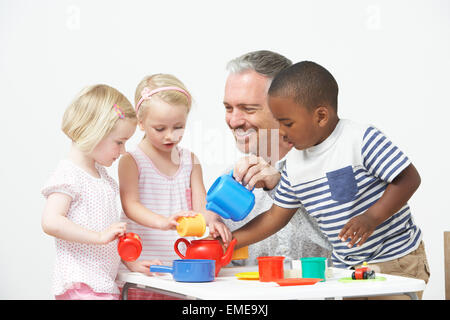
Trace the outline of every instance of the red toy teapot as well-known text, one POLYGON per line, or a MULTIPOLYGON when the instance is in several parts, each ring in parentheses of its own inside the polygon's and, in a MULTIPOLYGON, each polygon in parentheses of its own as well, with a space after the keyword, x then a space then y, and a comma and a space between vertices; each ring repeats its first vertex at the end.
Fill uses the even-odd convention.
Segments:
POLYGON ((221 268, 231 262, 232 253, 237 240, 233 239, 230 243, 225 253, 223 251, 222 246, 218 240, 195 240, 191 241, 191 242, 184 238, 181 238, 176 241, 174 245, 174 249, 178 256, 183 259, 211 259, 216 261, 215 272, 215 276, 217 276, 221 268), (185 243, 187 247, 185 256, 179 252, 178 246, 180 242, 185 243))

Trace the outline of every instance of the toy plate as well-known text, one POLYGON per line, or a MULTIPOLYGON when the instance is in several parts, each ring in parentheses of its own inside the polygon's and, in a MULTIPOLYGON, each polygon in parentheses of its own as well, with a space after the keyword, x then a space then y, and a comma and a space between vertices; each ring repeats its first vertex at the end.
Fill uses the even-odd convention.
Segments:
POLYGON ((238 273, 234 275, 240 280, 259 280, 259 272, 241 272, 243 273, 238 273))
POLYGON ((318 278, 285 278, 287 279, 276 280, 277 284, 281 286, 286 286, 305 285, 312 285, 323 280, 324 279, 318 278))
POLYGON ((374 279, 362 279, 354 280, 350 277, 346 277, 342 278, 339 279, 339 282, 346 283, 363 282, 369 282, 380 281, 384 281, 387 279, 384 277, 375 276, 377 277, 374 279))

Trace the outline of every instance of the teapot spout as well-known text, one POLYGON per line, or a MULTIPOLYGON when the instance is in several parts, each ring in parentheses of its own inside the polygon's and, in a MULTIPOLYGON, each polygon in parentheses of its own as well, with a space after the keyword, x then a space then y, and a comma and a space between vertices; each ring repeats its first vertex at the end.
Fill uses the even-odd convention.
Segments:
POLYGON ((235 246, 237 242, 237 240, 235 237, 229 244, 229 245, 225 253, 222 257, 220 262, 222 267, 225 266, 230 263, 232 256, 233 251, 235 246))

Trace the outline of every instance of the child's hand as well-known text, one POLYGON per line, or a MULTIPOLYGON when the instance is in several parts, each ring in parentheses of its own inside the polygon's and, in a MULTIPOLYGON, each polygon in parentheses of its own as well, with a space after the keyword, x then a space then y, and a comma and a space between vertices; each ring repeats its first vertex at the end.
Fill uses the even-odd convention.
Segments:
POLYGON ((197 213, 192 211, 181 211, 179 212, 174 214, 168 217, 165 224, 163 225, 161 229, 164 230, 175 230, 178 224, 177 220, 181 217, 193 217, 197 215, 197 213))
POLYGON ((231 232, 227 226, 221 221, 217 220, 214 220, 209 223, 208 228, 209 226, 209 235, 213 237, 214 238, 216 238, 220 236, 222 240, 224 246, 227 247, 232 238, 232 236, 231 232))
POLYGON ((369 211, 350 219, 342 229, 338 237, 344 242, 350 238, 350 241, 347 246, 351 249, 358 240, 357 246, 360 246, 366 241, 376 228, 377 224, 374 219, 370 216, 369 211))
POLYGON ((148 276, 153 276, 155 273, 150 272, 150 266, 153 265, 162 265, 162 262, 159 260, 139 260, 137 261, 129 262, 123 261, 124 263, 130 271, 135 272, 139 272, 144 274, 148 276))
POLYGON ((125 234, 126 230, 126 222, 117 222, 109 226, 109 228, 99 233, 99 244, 106 244, 125 234))

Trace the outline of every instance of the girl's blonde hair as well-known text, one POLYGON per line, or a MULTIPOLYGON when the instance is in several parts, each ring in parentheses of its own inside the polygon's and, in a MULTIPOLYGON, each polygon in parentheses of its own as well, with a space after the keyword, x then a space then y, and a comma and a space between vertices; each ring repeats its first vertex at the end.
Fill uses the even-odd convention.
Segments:
MULTIPOLYGON (((168 104, 183 105, 187 107, 187 111, 189 112, 191 107, 191 95, 181 80, 170 74, 156 74, 144 77, 138 85, 135 92, 135 106, 137 106, 144 88, 152 90, 164 87, 178 87, 187 93, 187 95, 179 91, 173 90, 166 90, 156 93, 151 96, 158 96, 162 100, 168 104)), ((144 119, 149 106, 151 106, 152 98, 143 101, 140 105, 137 114, 138 119, 144 119)))
POLYGON ((101 84, 88 86, 81 90, 80 92, 66 110, 63 117, 62 126, 62 131, 84 152, 90 153, 100 141, 111 132, 118 120, 122 118, 136 119, 136 115, 133 107, 129 100, 119 91, 107 85, 101 84))

